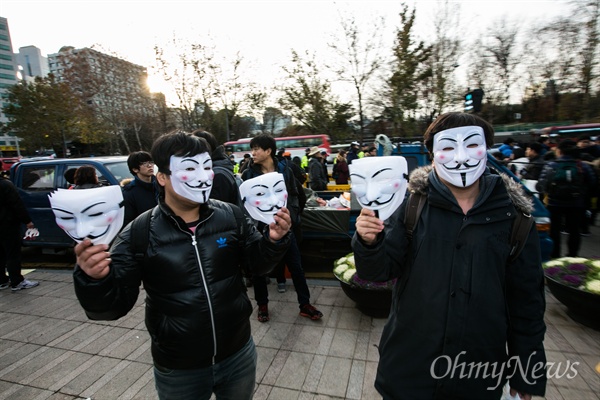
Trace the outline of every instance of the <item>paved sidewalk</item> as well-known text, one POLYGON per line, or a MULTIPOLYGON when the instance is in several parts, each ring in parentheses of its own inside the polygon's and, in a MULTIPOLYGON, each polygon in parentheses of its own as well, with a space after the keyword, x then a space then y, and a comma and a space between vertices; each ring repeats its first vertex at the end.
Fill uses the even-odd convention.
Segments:
MULTIPOLYGON (((67 271, 37 270, 26 275, 30 279, 40 280, 40 286, 14 293, 5 290, 0 292, 0 399, 156 399, 153 381, 149 338, 144 325, 144 296, 142 291, 137 304, 129 315, 119 321, 107 322, 87 320, 74 295, 71 273, 67 271)), ((310 280, 309 284, 313 302, 325 315, 321 321, 314 322, 299 316, 295 293, 290 283, 287 293, 279 294, 274 284, 269 285, 271 321, 263 324, 256 321, 256 309, 252 318, 253 332, 259 357, 255 399, 379 399, 373 384, 378 359, 377 346, 385 320, 370 318, 361 313, 335 282, 310 280)), ((600 332, 581 326, 566 315, 565 308, 548 293, 546 348, 549 360, 558 363, 577 362, 577 376, 572 379, 552 377, 545 397, 552 400, 599 399, 600 375, 594 370, 600 366, 600 332)))

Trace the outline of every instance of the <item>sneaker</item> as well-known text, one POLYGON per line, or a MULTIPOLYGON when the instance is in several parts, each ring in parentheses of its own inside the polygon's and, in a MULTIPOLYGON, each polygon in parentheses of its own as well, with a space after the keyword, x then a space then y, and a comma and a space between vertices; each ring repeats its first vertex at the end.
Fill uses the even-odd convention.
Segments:
POLYGON ((268 305, 266 304, 262 305, 259 305, 258 308, 258 321, 261 322, 268 322, 270 319, 268 308, 268 305))
POLYGON ((8 280, 7 282, 0 284, 0 290, 8 289, 10 286, 10 284, 8 280))
POLYGON ((285 293, 286 291, 286 287, 285 283, 278 283, 277 285, 277 289, 279 293, 285 293))
POLYGON ((323 314, 313 306, 310 304, 306 304, 300 307, 300 316, 307 317, 311 319, 312 320, 318 320, 322 318, 323 314))
POLYGON ((30 281, 26 279, 25 279, 15 286, 10 289, 13 291, 18 291, 24 289, 32 288, 38 286, 40 282, 34 281, 30 281))

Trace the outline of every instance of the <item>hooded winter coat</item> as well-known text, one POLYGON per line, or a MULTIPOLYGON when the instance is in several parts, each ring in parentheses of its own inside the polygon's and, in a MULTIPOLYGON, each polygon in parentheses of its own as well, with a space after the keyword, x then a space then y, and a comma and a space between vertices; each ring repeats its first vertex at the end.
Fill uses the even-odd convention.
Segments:
POLYGON ((155 364, 170 369, 193 369, 211 366, 236 353, 249 341, 251 330, 249 319, 253 308, 247 295, 240 267, 243 260, 251 264, 254 273, 263 274, 271 271, 289 247, 289 235, 275 244, 257 231, 251 220, 246 218, 238 224, 232 208, 237 206, 211 199, 208 203, 200 205, 200 218, 194 233, 188 229, 184 221, 173 213, 164 202, 152 210, 148 235, 148 245, 143 262, 136 259, 132 247, 132 224, 125 227, 117 237, 110 250, 112 260, 109 275, 101 280, 90 279, 77 265, 74 272, 75 292, 88 317, 94 320, 115 320, 127 314, 135 304, 142 283, 146 294, 145 323, 151 338, 151 350, 155 364))
POLYGON ((466 216, 449 190, 428 166, 416 170, 411 174, 409 190, 427 194, 427 200, 415 229, 412 241, 408 240, 403 222, 406 202, 386 221, 384 230, 372 246, 366 246, 356 234, 352 242, 357 270, 361 278, 374 281, 386 281, 397 277, 390 314, 383 332, 379 348, 380 358, 375 386, 385 399, 495 399, 500 398, 507 374, 514 373, 510 381, 511 387, 523 392, 540 396, 544 394, 546 379, 543 341, 545 330, 543 318, 545 306, 543 274, 537 232, 533 225, 523 251, 513 263, 507 263, 510 250, 510 231, 517 212, 530 213, 532 206, 519 185, 508 178, 486 173, 479 180, 480 195, 466 216), (519 373, 517 359, 526 373, 519 373))

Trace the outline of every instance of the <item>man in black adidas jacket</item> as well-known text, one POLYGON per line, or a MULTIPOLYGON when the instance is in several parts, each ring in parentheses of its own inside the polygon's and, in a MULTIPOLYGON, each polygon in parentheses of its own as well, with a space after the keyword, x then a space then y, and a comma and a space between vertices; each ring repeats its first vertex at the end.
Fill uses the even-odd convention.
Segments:
POLYGON ((160 398, 193 399, 210 397, 212 393, 228 398, 251 399, 255 385, 256 353, 251 336, 249 317, 253 310, 243 283, 240 265, 244 259, 249 260, 257 273, 266 273, 274 267, 289 247, 290 215, 285 208, 274 217, 276 222, 267 226, 261 234, 235 205, 208 199, 213 176, 209 147, 205 140, 183 132, 175 132, 159 137, 152 147, 152 156, 158 168, 157 179, 162 189, 160 204, 152 210, 148 235, 148 243, 143 260, 135 257, 132 245, 132 224, 128 225, 118 236, 109 251, 106 245, 94 245, 87 239, 76 246, 77 264, 74 274, 76 294, 88 317, 95 320, 115 320, 127 314, 135 305, 142 282, 146 293, 146 325, 151 337, 156 387, 160 398))

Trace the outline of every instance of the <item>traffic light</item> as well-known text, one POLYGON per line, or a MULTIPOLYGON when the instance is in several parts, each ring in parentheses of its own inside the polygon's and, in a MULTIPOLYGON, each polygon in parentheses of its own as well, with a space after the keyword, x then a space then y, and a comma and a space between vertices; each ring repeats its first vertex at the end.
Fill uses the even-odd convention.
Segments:
POLYGON ((464 112, 480 112, 482 109, 482 103, 484 92, 482 89, 475 89, 469 92, 465 95, 464 112))
POLYGON ((473 92, 468 92, 465 96, 464 111, 467 112, 471 112, 473 109, 473 92))

